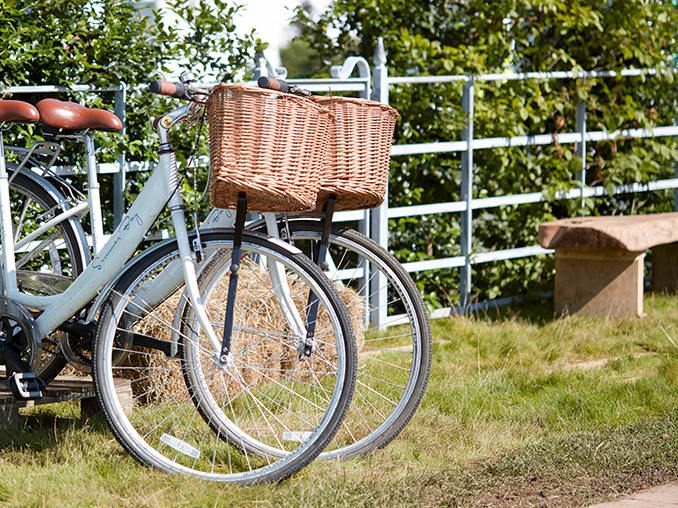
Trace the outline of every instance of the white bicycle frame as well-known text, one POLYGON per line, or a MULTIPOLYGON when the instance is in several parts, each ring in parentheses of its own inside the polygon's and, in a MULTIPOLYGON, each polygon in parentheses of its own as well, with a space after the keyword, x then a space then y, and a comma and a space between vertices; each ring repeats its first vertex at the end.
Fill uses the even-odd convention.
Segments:
POLYGON ((163 116, 158 124, 161 147, 159 163, 127 214, 88 266, 64 292, 53 296, 41 296, 24 293, 18 290, 11 212, 8 174, 5 163, 4 148, 0 141, 0 237, 2 241, 2 289, 4 297, 15 301, 29 308, 44 311, 35 319, 39 339, 44 339, 94 298, 121 269, 132 255, 165 206, 169 205, 181 259, 183 280, 189 297, 196 310, 199 322, 216 353, 220 351, 221 343, 210 322, 199 294, 194 263, 185 223, 183 198, 179 189, 180 182, 175 155, 169 140, 169 131, 171 127, 188 116, 190 105, 186 105, 163 116))
MULTIPOLYGON (((144 314, 145 309, 151 309, 162 302, 164 298, 171 294, 183 285, 183 272, 180 261, 175 260, 166 266, 158 276, 147 282, 137 289, 135 297, 144 303, 143 308, 134 305, 134 314, 144 314)), ((274 261, 267 261, 266 266, 281 312, 290 328, 290 332, 299 343, 304 342, 306 337, 306 325, 291 295, 283 266, 279 263, 274 261)), ((232 228, 235 221, 235 214, 232 210, 218 209, 214 208, 202 224, 201 231, 208 229, 215 229, 232 228)), ((178 301, 172 327, 171 348, 171 356, 175 356, 178 349, 180 323, 183 309, 188 297, 185 290, 178 301)), ((113 287, 117 281, 117 277, 110 281, 90 308, 85 321, 89 322, 93 320, 107 293, 109 288, 113 287)), ((275 213, 264 213, 266 220, 269 234, 274 242, 279 239, 275 213)), ((292 253, 296 254, 301 252, 293 246, 280 240, 279 244, 292 253)), ((210 255, 197 268, 198 272, 211 261, 210 255)), ((226 267, 231 265, 227 262, 226 267)))

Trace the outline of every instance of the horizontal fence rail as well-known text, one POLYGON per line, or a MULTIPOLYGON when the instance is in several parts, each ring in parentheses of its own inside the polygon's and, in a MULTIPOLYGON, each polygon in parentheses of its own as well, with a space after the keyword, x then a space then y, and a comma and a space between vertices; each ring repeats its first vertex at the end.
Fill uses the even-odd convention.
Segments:
MULTIPOLYGON (((670 69, 626 69, 618 71, 578 71, 502 73, 475 75, 419 76, 389 76, 385 49, 381 37, 376 46, 372 69, 365 59, 351 56, 340 66, 333 67, 327 79, 290 79, 286 80, 314 92, 353 92, 364 98, 389 104, 389 89, 394 86, 459 83, 461 90, 460 102, 466 115, 466 123, 459 140, 441 140, 437 142, 394 145, 391 151, 391 157, 446 153, 461 154, 462 199, 458 201, 389 208, 388 199, 377 209, 335 213, 336 220, 358 222, 360 230, 388 249, 388 219, 455 213, 461 214, 460 256, 405 263, 405 268, 410 272, 456 268, 461 274, 460 307, 435 310, 430 317, 444 317, 456 312, 519 301, 521 296, 503 298, 490 302, 472 302, 471 265, 520 258, 553 252, 537 246, 532 246, 485 252, 475 252, 472 247, 473 241, 472 211, 504 206, 521 205, 546 201, 547 197, 541 192, 473 198, 473 151, 478 150, 558 144, 577 144, 577 156, 581 158, 581 188, 555 193, 555 200, 565 200, 607 196, 609 191, 603 187, 589 187, 584 185, 586 173, 586 143, 629 138, 645 139, 678 135, 678 125, 662 126, 651 129, 630 129, 611 132, 586 130, 586 105, 577 104, 577 132, 482 138, 475 138, 473 129, 474 109, 474 82, 506 82, 520 80, 572 79, 653 76, 674 71, 670 69)), ((0 89, 5 94, 47 94, 67 91, 100 93, 115 92, 115 112, 124 122, 129 89, 125 84, 118 87, 96 87, 88 85, 74 85, 69 87, 49 86, 25 86, 0 89)), ((151 171, 156 163, 145 161, 129 161, 123 153, 116 164, 99 164, 99 172, 114 175, 114 216, 117 224, 125 208, 124 194, 126 174, 138 171, 151 171)), ((616 187, 613 194, 638 193, 678 188, 678 176, 674 178, 650 182, 631 182, 616 187)), ((398 322, 398 316, 386 316, 384 309, 387 296, 383 290, 373 303, 374 307, 382 309, 381 313, 373 317, 373 325, 398 322)), ((260 58, 253 72, 253 83, 260 77, 271 73, 271 66, 260 58)), ((78 174, 81 170, 75 167, 60 167, 59 174, 78 174)), ((386 283, 377 276, 374 281, 377 287, 386 287, 386 283)), ((335 276, 340 278, 348 274, 340 273, 335 276)))
MULTIPOLYGON (((556 193, 554 200, 582 199, 609 195, 606 187, 586 187, 586 143, 591 142, 631 138, 644 139, 678 135, 678 125, 661 126, 650 129, 630 129, 611 132, 586 130, 586 104, 577 104, 577 132, 484 138, 475 138, 473 129, 475 96, 474 82, 505 82, 521 80, 574 79, 652 76, 676 72, 672 69, 626 69, 618 71, 582 71, 503 73, 475 75, 419 76, 389 76, 385 48, 380 37, 374 54, 373 83, 373 99, 389 103, 389 88, 400 85, 428 85, 458 82, 462 87, 460 102, 467 119, 460 140, 441 140, 437 142, 394 145, 391 151, 391 157, 446 153, 451 152, 461 153, 462 199, 458 201, 390 208, 387 202, 371 214, 374 239, 384 246, 388 246, 387 219, 455 213, 461 213, 460 256, 404 263, 405 268, 411 272, 456 268, 460 269, 461 281, 460 296, 461 306, 455 309, 437 309, 431 317, 443 317, 455 312, 515 301, 517 297, 509 297, 491 302, 472 303, 471 265, 520 258, 553 252, 537 245, 489 252, 476 252, 473 248, 472 212, 501 206, 526 204, 547 201, 547 197, 540 192, 479 198, 473 198, 473 151, 487 149, 558 144, 577 144, 577 156, 581 159, 580 188, 556 193)), ((678 188, 678 177, 650 182, 632 182, 615 187, 613 194, 636 193, 678 188)))
MULTIPOLYGON (((560 144, 570 144, 582 142, 582 133, 568 133, 546 134, 537 135, 473 139, 473 150, 493 148, 531 146, 555 144, 556 140, 560 144)), ((597 131, 586 132, 583 138, 584 141, 595 141, 614 140, 630 138, 652 138, 678 135, 678 126, 665 126, 652 129, 638 129, 618 130, 613 132, 597 131)), ((462 152, 468 150, 468 141, 455 141, 453 142, 425 143, 416 144, 398 145, 393 146, 391 150, 391 156, 426 154, 454 152, 462 152)))

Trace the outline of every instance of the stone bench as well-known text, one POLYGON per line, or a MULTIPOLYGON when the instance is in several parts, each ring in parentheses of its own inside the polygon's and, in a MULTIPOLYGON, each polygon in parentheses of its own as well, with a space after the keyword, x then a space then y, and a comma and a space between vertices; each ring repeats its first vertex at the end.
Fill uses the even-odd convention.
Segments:
POLYGON ((612 216, 566 219, 540 224, 538 240, 540 245, 547 249, 555 249, 556 271, 555 294, 555 310, 557 314, 582 312, 593 315, 628 316, 640 316, 643 312, 643 294, 644 256, 646 250, 652 249, 652 273, 653 291, 676 293, 678 280, 678 212, 632 216, 612 216))

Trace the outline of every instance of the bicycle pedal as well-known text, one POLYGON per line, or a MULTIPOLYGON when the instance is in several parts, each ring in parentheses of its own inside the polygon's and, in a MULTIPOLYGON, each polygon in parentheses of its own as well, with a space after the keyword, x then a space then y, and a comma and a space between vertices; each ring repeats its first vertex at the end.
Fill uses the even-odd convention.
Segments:
POLYGON ((36 400, 42 398, 43 394, 42 392, 46 387, 46 383, 34 373, 30 372, 26 373, 17 373, 11 376, 10 381, 10 389, 15 398, 19 400, 36 400))

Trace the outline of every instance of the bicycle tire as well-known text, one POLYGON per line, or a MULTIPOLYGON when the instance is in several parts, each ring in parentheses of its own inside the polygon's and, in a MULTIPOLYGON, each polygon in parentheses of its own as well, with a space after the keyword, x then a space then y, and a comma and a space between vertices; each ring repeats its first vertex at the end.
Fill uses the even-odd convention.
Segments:
MULTIPOLYGON (((191 304, 181 299, 182 286, 177 283, 173 300, 163 295, 165 303, 147 309, 150 282, 178 258, 176 241, 165 242, 142 254, 126 271, 108 295, 100 313, 94 348, 94 376, 96 393, 105 419, 116 438, 136 460, 166 472, 187 474, 214 481, 233 482, 245 485, 283 480, 306 466, 323 450, 339 428, 350 405, 358 365, 349 317, 331 282, 299 250, 265 236, 246 232, 243 237, 231 365, 221 368, 210 345, 207 349, 192 317, 191 304), (288 282, 296 298, 308 298, 303 289, 311 289, 320 299, 322 310, 318 315, 318 347, 311 361, 299 362, 294 337, 274 304, 278 300, 259 267, 266 260, 283 264, 288 282), (127 356, 125 363, 113 365, 113 352, 122 350, 127 356), (147 347, 150 335, 157 341, 153 349, 139 347, 143 336, 147 347), (133 392, 130 401, 120 392, 121 385, 133 392), (175 352, 171 352, 172 337, 176 337, 175 352), (182 322, 174 325, 178 311, 182 322), (167 317, 160 317, 166 304, 167 317), (168 357, 159 350, 171 351, 168 357), (133 417, 124 413, 131 408, 133 417)), ((201 297, 219 335, 223 327, 222 277, 227 275, 233 240, 233 230, 201 231, 202 249, 218 272, 209 274, 209 293, 201 297)))
MULTIPOLYGON (((393 323, 396 319, 402 323, 391 333, 379 332, 366 322, 361 334, 366 337, 362 347, 358 346, 359 371, 352 406, 341 430, 319 459, 349 459, 364 455, 376 449, 383 448, 399 435, 417 410, 425 393, 430 373, 432 357, 432 339, 429 317, 421 295, 408 273, 390 253, 368 237, 355 230, 333 223, 330 235, 330 255, 336 261, 335 274, 354 272, 354 276, 343 280, 342 284, 356 288, 361 283, 357 277, 361 272, 358 263, 360 258, 368 261, 368 265, 361 267, 370 271, 370 281, 376 280, 375 273, 383 274, 389 289, 388 305, 400 312, 399 317, 389 316, 386 321, 393 323)), ((279 219, 280 235, 289 234, 294 245, 312 258, 322 235, 321 219, 293 216, 286 221, 279 219)), ((370 296, 375 293, 372 287, 368 295, 345 302, 352 315, 356 313, 355 307, 370 305, 370 296)), ((339 276, 327 273, 336 282, 339 276)), ((355 330, 359 343, 361 332, 355 330)))
MULTIPOLYGON (((81 273, 89 262, 89 253, 85 233, 77 219, 71 218, 50 229, 34 240, 31 245, 39 246, 38 250, 29 248, 17 254, 17 278, 20 290, 36 294, 57 294, 63 290, 67 284, 81 273)), ((10 197, 12 205, 15 239, 34 230, 38 223, 57 216, 70 208, 67 200, 48 180, 30 171, 22 170, 17 173, 15 164, 8 164, 8 173, 10 177, 10 197)), ((61 352, 58 336, 61 332, 57 332, 43 340, 41 361, 36 373, 44 381, 48 383, 58 375, 68 363, 61 352)), ((0 387, 7 385, 6 377, 0 381, 0 387)))

